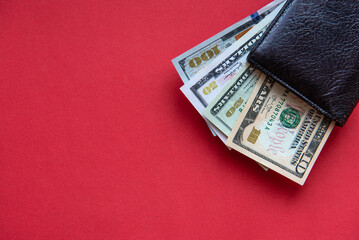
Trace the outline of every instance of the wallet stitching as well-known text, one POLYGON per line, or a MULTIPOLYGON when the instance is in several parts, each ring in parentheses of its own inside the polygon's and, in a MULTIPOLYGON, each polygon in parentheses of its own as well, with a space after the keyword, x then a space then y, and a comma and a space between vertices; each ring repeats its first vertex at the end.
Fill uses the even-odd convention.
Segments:
POLYGON ((253 48, 247 58, 248 61, 256 65, 262 71, 268 75, 273 77, 277 81, 299 96, 303 99, 310 103, 311 103, 312 107, 328 116, 335 121, 340 125, 343 125, 343 122, 336 117, 329 113, 325 110, 320 107, 315 103, 296 90, 294 88, 278 77, 273 73, 266 69, 257 62, 255 60, 251 59, 252 54, 261 44, 265 39, 272 31, 278 24, 278 23, 284 15, 295 0, 292 0, 287 3, 286 4, 281 11, 268 28, 264 35, 257 43, 253 48))
POLYGON ((298 95, 303 99, 308 102, 311 103, 313 108, 323 113, 341 125, 343 124, 342 121, 339 120, 331 114, 329 113, 325 110, 320 107, 316 104, 300 93, 292 87, 272 73, 267 70, 262 66, 256 62, 254 61, 250 61, 255 64, 256 64, 259 69, 268 75, 271 76, 277 81, 293 92, 298 95))

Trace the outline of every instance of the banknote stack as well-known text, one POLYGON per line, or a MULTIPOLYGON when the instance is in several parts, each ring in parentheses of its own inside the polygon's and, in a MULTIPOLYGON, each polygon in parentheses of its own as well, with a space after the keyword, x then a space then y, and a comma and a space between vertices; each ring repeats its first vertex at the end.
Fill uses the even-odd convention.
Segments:
POLYGON ((175 67, 184 83, 181 90, 207 123, 214 136, 218 136, 230 149, 234 149, 256 161, 265 169, 271 169, 301 185, 303 185, 330 133, 335 123, 325 116, 315 110, 295 95, 247 62, 247 56, 253 46, 262 36, 272 21, 284 5, 285 0, 275 0, 261 9, 172 60, 175 67))

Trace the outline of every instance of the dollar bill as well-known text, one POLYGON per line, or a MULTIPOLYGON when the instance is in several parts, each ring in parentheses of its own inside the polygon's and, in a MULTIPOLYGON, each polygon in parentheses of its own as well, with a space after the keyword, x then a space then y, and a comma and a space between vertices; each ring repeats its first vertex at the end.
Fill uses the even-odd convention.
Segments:
POLYGON ((277 8, 258 24, 254 27, 240 39, 231 46, 223 53, 213 61, 209 65, 183 86, 181 88, 182 91, 187 98, 201 115, 207 106, 236 74, 246 61, 246 58, 253 46, 261 37, 271 22, 280 10, 282 5, 277 8))
POLYGON ((206 119, 207 119, 223 133, 228 136, 232 130, 251 94, 255 85, 260 77, 262 72, 257 69, 253 66, 246 62, 242 68, 207 107, 203 113, 206 119))
POLYGON ((303 186, 319 154, 331 132, 335 123, 325 116, 315 110, 288 90, 267 76, 263 73, 259 79, 248 101, 227 140, 226 145, 244 154, 267 167, 279 173, 297 183, 303 186))
MULTIPOLYGON (((216 99, 209 104, 203 113, 205 117, 227 137, 234 126, 248 99, 262 72, 258 70, 248 63, 246 63, 242 68, 225 88, 217 95, 216 99)), ((260 164, 259 164, 266 172, 268 168, 260 164)))
POLYGON ((172 62, 184 83, 188 82, 191 79, 196 75, 198 71, 202 69, 215 59, 227 48, 232 45, 235 41, 239 39, 255 25, 257 24, 276 8, 280 4, 285 0, 275 0, 249 16, 243 19, 231 26, 189 50, 172 60, 172 62))

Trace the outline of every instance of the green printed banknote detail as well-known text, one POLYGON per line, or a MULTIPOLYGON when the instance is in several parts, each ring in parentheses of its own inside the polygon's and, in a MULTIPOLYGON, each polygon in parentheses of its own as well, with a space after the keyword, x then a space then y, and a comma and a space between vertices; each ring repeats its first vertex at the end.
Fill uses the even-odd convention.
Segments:
POLYGON ((227 146, 240 152, 269 168, 277 172, 301 185, 304 184, 321 150, 330 134, 335 123, 328 118, 312 108, 306 103, 281 85, 262 73, 244 109, 240 115, 235 125, 226 142, 227 146))
MULTIPOLYGON (((234 43, 222 54, 208 65, 193 78, 180 88, 183 93, 201 115, 203 116, 203 112, 207 106, 221 91, 231 80, 246 62, 246 58, 256 42, 260 39, 271 22, 277 15, 283 5, 283 3, 278 7, 263 20, 249 31, 239 40, 234 43)), ((207 122, 211 129, 225 142, 226 137, 223 133, 211 124, 207 122)))
POLYGON ((246 63, 242 68, 216 97, 206 108, 203 114, 207 119, 223 133, 228 136, 240 115, 253 90, 253 89, 256 84, 262 73, 253 66, 248 63, 246 63))

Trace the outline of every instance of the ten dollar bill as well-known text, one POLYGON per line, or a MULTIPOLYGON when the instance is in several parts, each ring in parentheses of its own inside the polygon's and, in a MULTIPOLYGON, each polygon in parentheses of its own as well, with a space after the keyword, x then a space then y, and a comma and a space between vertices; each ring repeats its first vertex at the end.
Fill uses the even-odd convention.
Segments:
POLYGON ((325 116, 316 111, 288 90, 264 74, 262 74, 255 87, 252 94, 235 125, 226 142, 226 145, 244 154, 267 167, 275 171, 301 185, 303 185, 320 152, 331 132, 335 123, 325 116))

